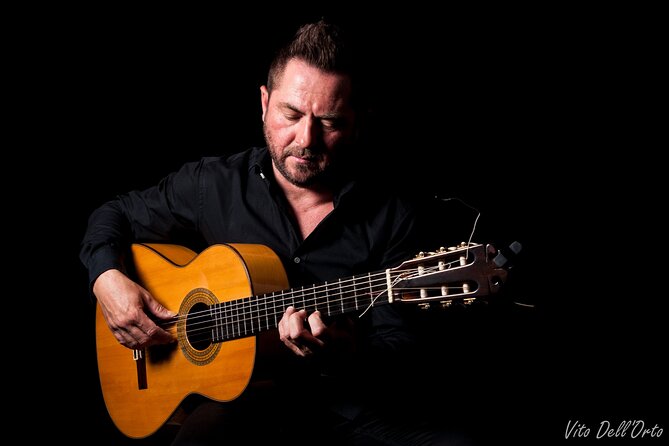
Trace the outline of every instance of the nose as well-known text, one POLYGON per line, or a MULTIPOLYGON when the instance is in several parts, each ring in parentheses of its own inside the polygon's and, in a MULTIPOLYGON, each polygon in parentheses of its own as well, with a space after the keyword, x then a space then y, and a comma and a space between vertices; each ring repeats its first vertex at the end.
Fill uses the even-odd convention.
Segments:
POLYGON ((305 116, 302 120, 296 134, 296 138, 295 139, 298 145, 302 148, 310 147, 316 143, 319 136, 320 131, 318 123, 310 116, 305 116))

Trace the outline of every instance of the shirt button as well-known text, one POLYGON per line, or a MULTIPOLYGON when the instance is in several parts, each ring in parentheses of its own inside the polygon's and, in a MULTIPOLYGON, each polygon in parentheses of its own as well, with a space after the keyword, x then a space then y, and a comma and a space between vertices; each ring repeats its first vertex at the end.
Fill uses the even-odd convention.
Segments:
POLYGON ((295 257, 294 260, 295 263, 298 264, 302 261, 301 260, 300 257, 295 257))

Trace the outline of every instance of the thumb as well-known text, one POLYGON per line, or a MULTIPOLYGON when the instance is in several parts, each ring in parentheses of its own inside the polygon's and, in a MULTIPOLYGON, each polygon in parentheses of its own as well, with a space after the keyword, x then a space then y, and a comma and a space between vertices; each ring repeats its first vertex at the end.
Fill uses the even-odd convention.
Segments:
POLYGON ((147 292, 143 296, 145 308, 149 310, 152 314, 161 319, 168 319, 173 318, 176 314, 166 308, 156 300, 154 299, 152 295, 147 292))

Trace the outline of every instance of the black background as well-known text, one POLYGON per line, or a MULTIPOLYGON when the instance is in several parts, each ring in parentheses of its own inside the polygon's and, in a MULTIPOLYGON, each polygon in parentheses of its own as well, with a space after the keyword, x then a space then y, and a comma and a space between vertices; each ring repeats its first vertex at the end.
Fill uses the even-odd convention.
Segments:
MULTIPOLYGON (((601 421, 639 420, 668 427, 658 408, 666 402, 666 366, 659 365, 666 347, 660 338, 666 326, 662 218, 664 168, 655 155, 666 145, 666 137, 657 140, 664 92, 658 29, 652 11, 600 10, 451 10, 439 15, 427 10, 342 11, 331 13, 283 10, 281 15, 260 8, 252 14, 190 10, 130 11, 58 11, 57 20, 43 12, 37 32, 18 33, 32 48, 20 54, 23 80, 21 111, 37 118, 14 153, 27 164, 38 163, 38 196, 30 194, 29 207, 38 215, 31 239, 51 252, 45 265, 48 301, 47 336, 39 335, 40 354, 34 358, 42 377, 30 380, 31 409, 17 411, 22 420, 34 420, 35 411, 54 423, 48 434, 52 438, 124 444, 105 412, 96 377, 93 307, 88 296, 86 272, 76 258, 88 215, 98 205, 120 192, 152 185, 165 174, 201 156, 236 152, 262 143, 258 86, 263 84, 273 49, 302 23, 326 15, 352 29, 365 47, 373 72, 376 107, 369 134, 370 148, 360 160, 381 188, 397 188, 419 196, 459 197, 482 212, 475 240, 504 244, 517 239, 525 245, 511 283, 511 299, 535 305, 535 310, 508 309, 454 323, 439 340, 444 348, 434 356, 460 358, 462 373, 453 374, 450 366, 429 375, 437 406, 455 389, 465 413, 481 421, 481 427, 512 441, 537 436, 544 445, 563 440, 567 421, 582 420, 591 428, 591 442, 601 421)), ((450 226, 435 213, 436 239, 450 226)), ((467 233, 442 235, 446 242, 465 240, 467 233)))

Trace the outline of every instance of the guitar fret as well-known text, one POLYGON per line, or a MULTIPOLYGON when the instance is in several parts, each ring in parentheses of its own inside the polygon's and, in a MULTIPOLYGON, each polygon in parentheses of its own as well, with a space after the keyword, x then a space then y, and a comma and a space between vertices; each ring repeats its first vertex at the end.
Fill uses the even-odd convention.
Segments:
POLYGON ((262 331, 261 318, 261 306, 260 308, 261 303, 258 299, 257 297, 255 300, 255 301, 257 313, 257 322, 258 332, 262 331))
POLYGON ((244 319, 246 326, 246 335, 251 334, 254 332, 253 325, 253 311, 251 298, 248 298, 248 299, 245 306, 246 310, 244 315, 244 319))
POLYGON ((368 273, 368 280, 370 293, 370 299, 373 299, 373 291, 372 286, 371 273, 368 273))
POLYGON ((227 339, 231 339, 234 335, 234 327, 233 323, 232 314, 231 302, 224 302, 225 306, 226 329, 226 337, 227 339))
POLYGON ((302 285, 302 292, 305 308, 309 314, 313 313, 316 309, 316 301, 315 296, 312 292, 308 287, 305 294, 305 289, 302 285))
POLYGON ((229 320, 227 312, 227 302, 222 302, 220 303, 223 325, 222 329, 223 333, 222 338, 223 340, 227 340, 229 336, 229 320))
POLYGON ((215 315, 217 331, 217 341, 221 341, 223 338, 223 328, 224 328, 222 315, 221 310, 221 305, 216 303, 215 308, 215 315))
POLYGON ((253 332, 259 332, 263 329, 260 325, 260 300, 258 300, 258 296, 253 296, 253 309, 255 312, 255 316, 251 325, 253 332))
POLYGON ((247 330, 246 334, 253 334, 254 330, 253 317, 253 310, 252 299, 250 298, 249 297, 246 303, 247 310, 244 315, 244 319, 246 324, 247 324, 247 330))
POLYGON ((227 313, 227 302, 223 302, 219 304, 221 316, 222 323, 221 332, 221 339, 224 340, 228 339, 229 335, 229 321, 227 313))
POLYGON ((351 279, 346 281, 346 283, 351 282, 351 285, 347 285, 343 286, 341 291, 342 297, 342 312, 347 313, 355 311, 357 308, 355 301, 356 297, 354 285, 354 281, 355 280, 351 279))
POLYGON ((248 298, 248 313, 245 317, 246 320, 248 320, 249 327, 249 334, 253 334, 255 332, 254 317, 254 307, 255 307, 253 298, 248 298))
POLYGON ((341 278, 338 281, 339 287, 339 291, 341 307, 342 314, 345 313, 344 304, 344 294, 343 294, 341 278))
POLYGON ((308 288, 313 300, 313 311, 321 311, 322 306, 321 305, 319 301, 320 299, 314 283, 312 286, 308 288))
POLYGON ((234 316, 236 320, 237 328, 237 332, 235 335, 235 337, 241 336, 241 329, 239 317, 239 307, 240 303, 238 303, 234 305, 234 316))
POLYGON ((240 330, 239 331, 239 336, 243 337, 246 333, 246 324, 244 318, 244 312, 245 314, 244 305, 244 299, 240 299, 239 301, 238 310, 238 318, 240 330))
POLYGON ((321 307, 322 307, 319 302, 319 297, 313 284, 310 288, 308 288, 310 296, 312 311, 312 312, 321 311, 321 307))
POLYGON ((255 332, 254 319, 254 307, 255 307, 253 298, 249 297, 248 300, 248 315, 244 318, 249 321, 248 322, 250 327, 249 330, 249 334, 253 334, 255 332))
POLYGON ((219 337, 221 341, 225 340, 225 331, 227 327, 227 322, 225 319, 225 314, 223 311, 223 306, 224 302, 219 302, 221 303, 216 304, 221 322, 220 331, 219 337))
POLYGON ((222 339, 229 339, 229 322, 227 312, 227 302, 223 302, 220 304, 223 321, 223 325, 224 333, 222 337, 222 339))
POLYGON ((209 315, 211 319, 213 319, 214 323, 215 324, 211 325, 210 332, 210 339, 215 342, 216 337, 216 333, 217 329, 215 313, 215 308, 214 308, 210 306, 209 309, 209 315))
POLYGON ((209 335, 211 340, 214 341, 216 340, 216 332, 217 328, 216 324, 215 309, 213 306, 209 306, 207 310, 209 314, 209 319, 213 321, 213 324, 210 324, 209 327, 210 332, 209 335))
POLYGON ((242 298, 241 301, 240 316, 240 320, 242 325, 243 331, 242 336, 246 336, 248 333, 248 319, 247 315, 248 315, 247 303, 248 303, 246 298, 242 298))
POLYGON ((276 306, 276 301, 275 292, 272 292, 272 301, 273 309, 274 323, 274 327, 278 327, 277 315, 276 306))
POLYGON ((328 287, 327 280, 324 284, 326 301, 327 315, 329 316, 332 314, 330 310, 329 295, 328 291, 328 287))
POLYGON ((269 317, 267 303, 267 294, 264 294, 263 296, 264 300, 265 314, 266 329, 269 329, 269 317))
POLYGON ((233 302, 227 302, 226 307, 228 308, 227 311, 228 315, 229 339, 233 339, 235 336, 234 313, 233 315, 234 307, 233 302))
POLYGON ((208 309, 209 315, 210 320, 214 323, 211 324, 211 331, 210 335, 213 342, 216 342, 218 335, 219 326, 218 325, 216 313, 217 309, 215 305, 211 305, 208 309))
POLYGON ((352 276, 353 292, 354 301, 355 305, 355 309, 357 312, 359 308, 358 307, 357 293, 356 286, 356 280, 355 276, 352 276))

